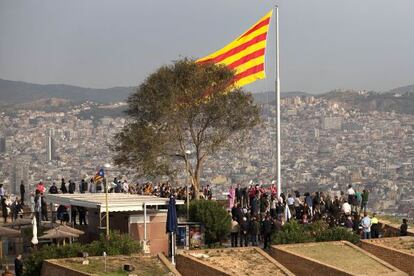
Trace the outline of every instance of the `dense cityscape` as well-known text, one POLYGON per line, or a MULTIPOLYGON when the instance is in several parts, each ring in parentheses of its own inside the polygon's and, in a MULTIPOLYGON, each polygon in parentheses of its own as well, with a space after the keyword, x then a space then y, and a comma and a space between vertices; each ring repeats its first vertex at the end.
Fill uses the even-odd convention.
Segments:
POLYGON ((28 1, 0 1, 0 276, 116 276, 155 276, 376 275, 414 275, 414 81, 410 72, 414 71, 413 1, 357 0, 339 1, 325 0, 271 1, 122 1, 28 1))
MULTIPOLYGON (((285 97, 282 101, 282 187, 288 191, 298 190, 303 192, 316 190, 337 192, 346 190, 348 183, 360 190, 367 188, 372 196, 368 207, 388 214, 413 215, 414 193, 413 183, 414 179, 413 161, 414 157, 414 116, 409 114, 400 114, 392 112, 361 112, 355 109, 346 109, 341 103, 330 101, 322 97, 305 96, 301 97, 285 97)), ((107 110, 118 109, 126 103, 105 105, 93 103, 89 101, 61 112, 49 112, 38 110, 20 110, 8 113, 2 113, 0 118, 0 181, 10 193, 17 194, 21 180, 32 190, 39 181, 43 181, 49 187, 53 181, 59 182, 61 178, 70 179, 78 183, 83 179, 90 179, 103 164, 113 164, 111 146, 115 134, 120 131, 127 116, 106 116, 85 118, 84 113, 93 110, 107 110)), ((223 151, 212 157, 206 162, 202 179, 202 185, 212 184, 214 198, 224 199, 230 185, 270 184, 274 178, 274 106, 264 102, 262 106, 262 123, 251 131, 242 151, 223 151)), ((107 175, 121 179, 128 179, 129 183, 144 182, 144 179, 135 177, 133 172, 113 166, 107 169, 107 175)), ((181 186, 188 182, 184 171, 171 181, 177 186, 181 186)), ((151 181, 166 180, 159 178, 151 181)))

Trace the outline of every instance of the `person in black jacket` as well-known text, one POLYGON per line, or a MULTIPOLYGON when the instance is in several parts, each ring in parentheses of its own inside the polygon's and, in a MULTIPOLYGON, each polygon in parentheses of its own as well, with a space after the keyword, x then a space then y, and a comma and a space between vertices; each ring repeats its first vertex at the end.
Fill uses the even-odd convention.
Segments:
POLYGON ((70 194, 74 194, 75 190, 76 190, 76 184, 71 180, 69 180, 69 192, 70 194))
POLYGON ((407 236, 408 234, 408 228, 407 221, 408 220, 404 219, 403 218, 402 223, 400 227, 400 236, 407 236))
POLYGON ((57 189, 56 184, 54 181, 52 185, 49 189, 49 193, 52 194, 57 194, 59 193, 58 191, 58 187, 57 189))
POLYGON ((78 206, 77 209, 78 209, 79 217, 79 223, 80 225, 84 225, 86 226, 87 224, 86 219, 86 215, 87 211, 85 207, 78 206))
POLYGON ((48 221, 47 204, 44 198, 43 194, 41 194, 41 214, 42 218, 40 218, 44 221, 48 221))
POLYGON ((240 247, 243 247, 243 242, 245 247, 249 246, 248 245, 248 240, 249 224, 246 217, 243 217, 243 218, 240 224, 240 247))
POLYGON ((272 220, 271 220, 269 215, 266 215, 265 219, 263 223, 263 229, 264 245, 264 249, 266 249, 269 247, 270 243, 271 233, 272 235, 273 224, 272 220))
POLYGON ((241 189, 240 184, 237 184, 237 186, 235 190, 236 202, 241 205, 242 203, 242 187, 241 189))
POLYGON ((4 219, 4 223, 6 223, 7 222, 8 212, 6 201, 6 197, 2 197, 1 200, 2 214, 4 219))
POLYGON ((240 224, 242 220, 243 216, 243 212, 241 208, 240 209, 240 204, 236 204, 232 209, 232 217, 235 217, 238 223, 240 224))
POLYGON ((249 232, 251 240, 252 246, 256 246, 258 245, 257 240, 257 236, 259 232, 259 225, 256 219, 256 217, 252 217, 250 222, 249 225, 249 232))
POLYGON ((66 186, 66 184, 64 178, 62 178, 61 181, 61 185, 60 189, 63 194, 66 194, 68 192, 66 186))
POLYGON ((88 186, 85 180, 83 179, 82 178, 80 185, 80 193, 84 193, 88 190, 88 186))
POLYGON ((15 259, 14 261, 15 267, 15 275, 18 276, 22 276, 23 274, 23 268, 22 255, 19 254, 15 259))
POLYGON ((25 188, 23 180, 21 180, 20 188, 20 192, 21 198, 20 196, 21 201, 21 205, 24 206, 25 190, 25 188))

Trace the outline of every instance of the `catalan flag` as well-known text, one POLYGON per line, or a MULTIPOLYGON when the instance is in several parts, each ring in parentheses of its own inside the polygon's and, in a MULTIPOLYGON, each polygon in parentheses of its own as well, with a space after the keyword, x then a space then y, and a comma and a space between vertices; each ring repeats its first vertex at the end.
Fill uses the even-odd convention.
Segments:
POLYGON ((104 170, 102 167, 96 174, 93 178, 94 183, 96 183, 100 181, 104 178, 104 170))
POLYGON ((197 60, 198 63, 206 63, 210 62, 218 64, 225 64, 230 68, 235 70, 235 79, 234 84, 239 87, 246 85, 260 79, 265 79, 265 58, 266 42, 269 25, 273 10, 271 10, 254 25, 235 40, 223 48, 203 58, 197 60))

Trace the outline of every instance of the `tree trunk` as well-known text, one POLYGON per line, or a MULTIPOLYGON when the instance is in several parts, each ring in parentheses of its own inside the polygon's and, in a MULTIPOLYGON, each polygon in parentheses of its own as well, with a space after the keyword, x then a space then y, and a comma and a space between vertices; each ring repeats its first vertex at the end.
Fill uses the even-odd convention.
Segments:
POLYGON ((199 181, 195 178, 197 177, 193 177, 192 180, 192 184, 194 193, 193 198, 195 200, 199 200, 200 198, 200 186, 199 181))
POLYGON ((199 156, 201 151, 197 150, 197 162, 194 170, 193 177, 192 182, 193 180, 194 190, 194 198, 195 200, 199 200, 200 198, 200 175, 202 171, 203 165, 203 159, 199 156))

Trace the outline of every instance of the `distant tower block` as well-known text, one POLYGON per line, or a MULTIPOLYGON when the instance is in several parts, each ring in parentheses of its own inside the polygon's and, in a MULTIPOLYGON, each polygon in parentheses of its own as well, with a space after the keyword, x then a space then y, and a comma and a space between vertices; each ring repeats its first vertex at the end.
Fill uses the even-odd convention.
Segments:
POLYGON ((46 138, 46 148, 47 158, 46 158, 48 162, 49 162, 56 159, 55 148, 55 144, 54 139, 52 135, 53 131, 50 129, 49 128, 48 134, 46 138))

